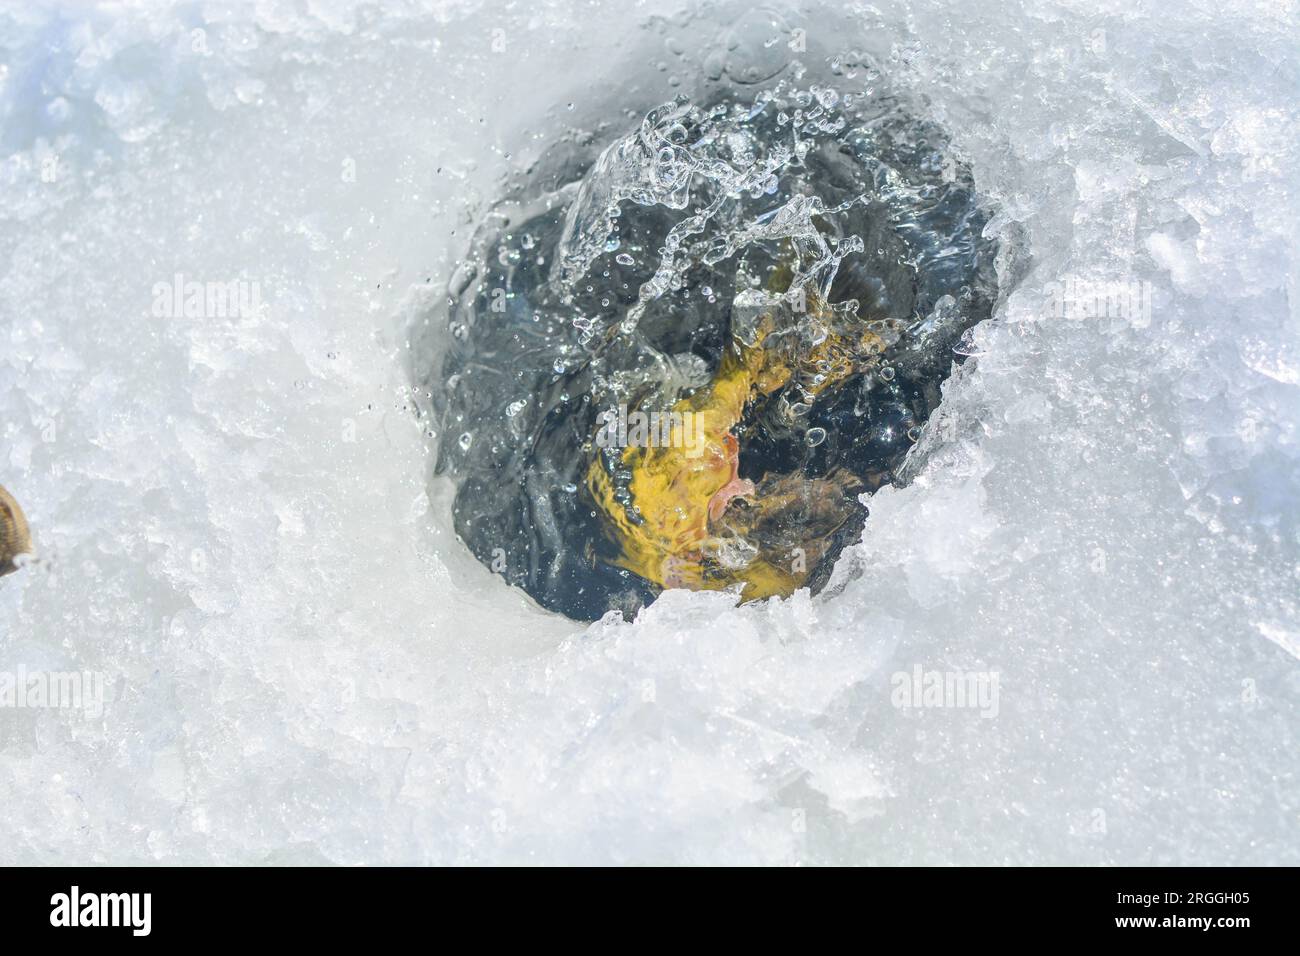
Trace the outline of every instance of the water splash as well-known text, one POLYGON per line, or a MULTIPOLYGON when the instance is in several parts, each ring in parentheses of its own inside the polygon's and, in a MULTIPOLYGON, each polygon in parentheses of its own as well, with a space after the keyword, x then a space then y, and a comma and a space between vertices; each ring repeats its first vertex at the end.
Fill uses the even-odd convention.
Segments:
POLYGON ((777 568, 780 581, 763 594, 823 584, 842 545, 859 533, 865 512, 857 497, 893 479, 937 401, 961 334, 990 313, 995 290, 992 243, 981 236, 985 218, 966 167, 948 150, 942 133, 877 83, 867 92, 845 92, 814 84, 801 88, 799 72, 745 96, 726 94, 696 106, 684 96, 651 110, 633 130, 607 144, 586 167, 579 156, 562 165, 559 189, 526 191, 485 218, 466 267, 453 279, 446 322, 452 334, 440 374, 427 376, 447 433, 463 437, 440 448, 438 470, 457 481, 456 529, 476 555, 547 606, 580 619, 643 606, 665 585, 716 586, 751 583, 760 559, 777 568), (675 550, 663 535, 647 543, 647 503, 635 491, 648 457, 593 442, 603 413, 616 408, 709 414, 720 374, 751 365, 740 416, 724 423, 714 444, 719 472, 696 499, 653 503, 660 512, 700 526, 697 538, 675 550), (797 577, 782 568, 792 553, 809 564, 797 577))

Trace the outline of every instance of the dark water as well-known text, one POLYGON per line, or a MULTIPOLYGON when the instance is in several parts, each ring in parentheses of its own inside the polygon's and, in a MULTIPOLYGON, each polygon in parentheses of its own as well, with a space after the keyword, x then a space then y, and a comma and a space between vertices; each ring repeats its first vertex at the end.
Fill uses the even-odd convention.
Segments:
MULTIPOLYGON (((743 324, 736 300, 799 288, 833 306, 835 324, 878 328, 890 345, 835 386, 812 397, 795 384, 753 402, 734 431, 740 443, 740 477, 825 487, 817 479, 841 475, 843 490, 817 507, 834 521, 803 521, 795 510, 773 532, 787 545, 813 534, 825 535, 806 583, 815 591, 824 584, 842 547, 858 539, 867 512, 858 497, 898 478, 898 469, 940 401, 940 386, 961 356, 953 349, 965 331, 990 315, 996 293, 993 244, 980 236, 989 212, 979 200, 968 169, 949 150, 942 132, 884 93, 846 99, 825 87, 802 90, 789 83, 722 95, 704 105, 667 104, 602 153, 563 141, 535 169, 527 184, 485 219, 434 323, 449 332, 440 351, 421 354, 420 378, 434 396, 440 439, 436 471, 455 482, 454 528, 476 557, 548 608, 576 619, 595 619, 614 608, 629 613, 656 598, 660 586, 614 563, 619 544, 586 484, 593 459, 610 472, 632 514, 636 512, 617 458, 593 446, 598 413, 614 404, 662 408, 708 383, 743 324)), ((813 344, 826 334, 815 316, 795 316, 794 342, 813 344)))

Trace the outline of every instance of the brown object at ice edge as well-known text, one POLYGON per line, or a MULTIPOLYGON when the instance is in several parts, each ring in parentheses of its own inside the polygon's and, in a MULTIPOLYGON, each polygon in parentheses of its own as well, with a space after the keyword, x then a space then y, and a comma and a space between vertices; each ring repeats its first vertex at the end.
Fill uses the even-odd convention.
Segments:
POLYGON ((19 504, 4 487, 0 485, 0 577, 18 570, 15 559, 18 555, 32 553, 29 529, 26 518, 19 504))

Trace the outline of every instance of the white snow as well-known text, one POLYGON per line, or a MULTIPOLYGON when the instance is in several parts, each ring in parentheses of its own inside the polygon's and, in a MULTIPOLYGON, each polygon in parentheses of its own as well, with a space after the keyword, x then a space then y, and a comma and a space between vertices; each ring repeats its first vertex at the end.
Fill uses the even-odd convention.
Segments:
MULTIPOLYGON (((738 608, 726 594, 671 592, 628 625, 607 620, 586 629, 542 612, 475 562, 448 532, 445 496, 429 493, 430 443, 408 397, 406 324, 444 285, 478 213, 565 128, 612 123, 687 88, 688 62, 723 44, 732 16, 690 20, 679 3, 359 3, 317 0, 41 7, 19 0, 0 10, 0 477, 27 509, 39 560, 0 582, 0 671, 97 671, 108 683, 102 715, 52 708, 0 708, 0 863, 183 862, 1300 863, 1297 635, 1300 631, 1300 16, 1294 3, 877 0, 845 17, 792 8, 784 22, 814 41, 868 51, 928 101, 1000 213, 989 227, 1027 243, 1029 265, 947 389, 942 423, 921 440, 910 486, 878 493, 864 535, 824 594, 738 608), (971 708, 894 706, 891 676, 922 670, 999 674, 996 717, 971 708), (1054 316, 1047 287, 1068 279, 1149 283, 1151 316, 1054 316), (254 284, 261 309, 244 316, 157 315, 159 291, 181 273, 184 282, 254 284)), ((743 34, 726 55, 764 65, 784 54, 743 34)))

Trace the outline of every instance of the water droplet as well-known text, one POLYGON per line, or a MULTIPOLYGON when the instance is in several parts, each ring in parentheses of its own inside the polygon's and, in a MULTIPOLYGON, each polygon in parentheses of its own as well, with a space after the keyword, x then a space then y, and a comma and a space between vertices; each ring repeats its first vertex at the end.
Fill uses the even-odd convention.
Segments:
POLYGON ((886 366, 879 371, 880 378, 884 381, 888 382, 893 380, 896 374, 894 367, 886 366))
POLYGON ((471 432, 466 432, 461 434, 458 440, 459 447, 464 451, 469 451, 473 440, 471 432))

